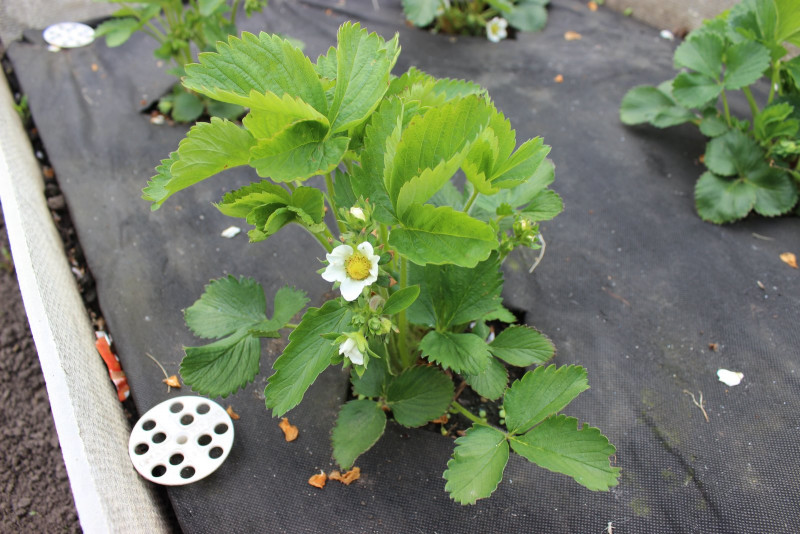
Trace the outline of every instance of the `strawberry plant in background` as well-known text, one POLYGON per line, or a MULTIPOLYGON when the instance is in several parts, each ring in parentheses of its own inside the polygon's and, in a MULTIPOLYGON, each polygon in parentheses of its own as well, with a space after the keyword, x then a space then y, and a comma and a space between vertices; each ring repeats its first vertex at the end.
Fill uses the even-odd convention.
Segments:
POLYGON ((259 370, 262 337, 279 337, 287 329, 289 343, 275 363, 265 391, 266 406, 278 417, 298 405, 315 379, 331 365, 349 366, 354 399, 343 404, 332 433, 333 456, 342 468, 348 468, 381 438, 389 417, 402 426, 419 427, 450 412, 463 415, 473 426, 458 440, 444 475, 449 496, 465 505, 490 495, 501 481, 511 450, 546 469, 567 475, 593 491, 616 486, 619 470, 608 462, 615 449, 599 431, 559 412, 588 386, 586 369, 578 366, 544 366, 556 350, 546 336, 517 320, 502 304, 503 275, 500 268, 507 255, 519 246, 544 251, 538 222, 552 219, 563 209, 560 197, 548 188, 555 175, 541 137, 517 144, 516 133, 484 89, 468 81, 437 79, 414 68, 397 78, 390 74, 400 51, 396 37, 388 41, 349 22, 338 31, 338 44, 314 62, 291 43, 277 36, 245 34, 219 44, 217 52, 200 54, 199 63, 187 65, 183 85, 201 95, 250 109, 240 125, 218 117, 194 126, 143 191, 156 210, 173 194, 230 168, 249 165, 262 180, 226 194, 216 206, 222 213, 248 222, 251 242, 264 241, 291 223, 306 229, 318 242, 326 262, 319 274, 338 289, 338 296, 306 311, 298 323, 290 322, 309 302, 304 292, 287 286, 276 292, 269 317, 263 288, 251 278, 230 276, 210 282, 201 298, 184 312, 187 325, 196 335, 213 341, 203 346, 188 347, 180 369, 185 382, 202 394, 224 397, 251 382, 259 370), (503 403, 504 427, 493 426, 458 402, 454 385, 463 381, 483 397, 503 403), (509 385, 509 367, 537 367, 509 385), (309 185, 308 178, 324 175, 324 189, 309 185), (509 325, 494 337, 488 321, 509 325), (335 227, 325 223, 326 211, 335 218, 335 227), (463 185, 453 178, 461 170, 463 185))
MULTIPOLYGON (((231 3, 225 0, 190 0, 187 4, 180 0, 149 0, 137 2, 129 2, 122 0, 101 0, 107 2, 121 4, 121 8, 113 14, 111 19, 100 24, 95 32, 95 36, 105 36, 106 44, 110 47, 121 46, 137 31, 145 33, 157 41, 159 45, 154 52, 155 57, 175 63, 170 72, 179 78, 185 74, 184 66, 193 61, 192 46, 201 51, 215 50, 215 42, 227 40, 228 35, 237 34, 236 19, 240 6, 248 17, 264 8, 268 0, 243 0, 235 0, 231 3)), ((205 112, 211 116, 233 119, 242 115, 244 110, 241 106, 215 100, 188 90, 177 84, 173 89, 172 93, 161 98, 158 105, 159 111, 179 122, 193 122, 205 112)))
POLYGON ((514 30, 535 32, 543 29, 547 21, 547 5, 550 0, 402 0, 403 10, 408 20, 415 25, 421 27, 432 27, 432 31, 452 34, 473 35, 485 35, 491 42, 498 42, 507 37, 507 28, 509 24, 514 30))
POLYGON ((800 46, 800 10, 796 0, 745 0, 694 31, 674 52, 675 69, 684 69, 678 76, 657 86, 641 86, 631 89, 623 99, 620 110, 621 121, 627 124, 649 123, 661 129, 689 122, 697 125, 702 133, 711 138, 706 147, 704 162, 708 170, 698 180, 695 190, 695 200, 698 213, 704 220, 720 224, 744 218, 753 210, 760 215, 771 217, 789 213, 797 203, 800 184, 800 57, 789 58, 786 45, 800 46), (730 91, 741 91, 749 102, 750 118, 736 117, 731 113, 728 98, 730 91), (764 78, 769 82, 768 94, 759 100, 750 87, 764 78))

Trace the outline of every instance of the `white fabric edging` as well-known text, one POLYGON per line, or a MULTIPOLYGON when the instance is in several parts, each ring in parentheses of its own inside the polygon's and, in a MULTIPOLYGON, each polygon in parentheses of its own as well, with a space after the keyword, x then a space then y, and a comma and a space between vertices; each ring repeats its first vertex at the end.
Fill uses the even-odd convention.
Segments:
POLYGON ((128 456, 127 442, 130 430, 105 367, 94 346, 94 335, 82 300, 64 253, 63 246, 46 203, 43 180, 29 141, 13 105, 13 98, 4 79, 0 84, 0 196, 14 262, 26 311, 44 375, 56 428, 83 532, 169 532, 169 526, 152 487, 134 471, 128 456))

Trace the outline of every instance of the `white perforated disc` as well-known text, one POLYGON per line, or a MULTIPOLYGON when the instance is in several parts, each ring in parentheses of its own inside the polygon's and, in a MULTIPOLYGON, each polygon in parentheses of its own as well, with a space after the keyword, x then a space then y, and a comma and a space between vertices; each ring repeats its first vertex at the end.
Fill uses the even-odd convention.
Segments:
POLYGON ((142 416, 132 430, 129 442, 129 453, 135 468, 145 478, 156 483, 166 485, 184 485, 204 478, 217 469, 228 456, 233 442, 234 430, 231 418, 219 404, 201 397, 182 396, 159 403, 142 416))
POLYGON ((43 33, 43 38, 48 44, 64 48, 73 48, 85 46, 93 42, 95 37, 95 30, 89 26, 81 23, 73 22, 61 22, 50 26, 45 29, 43 33))

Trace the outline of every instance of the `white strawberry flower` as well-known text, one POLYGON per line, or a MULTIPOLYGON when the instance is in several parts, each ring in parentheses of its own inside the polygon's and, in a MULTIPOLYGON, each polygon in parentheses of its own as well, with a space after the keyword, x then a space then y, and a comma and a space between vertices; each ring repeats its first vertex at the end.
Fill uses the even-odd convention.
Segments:
POLYGON ((494 17, 486 24, 487 37, 489 41, 496 43, 507 37, 507 30, 508 22, 504 19, 500 17, 494 17))
POLYGON ((358 343, 352 337, 348 337, 339 347, 339 353, 348 359, 354 364, 363 365, 364 361, 364 356, 360 349, 359 351, 358 343))
POLYGON ((322 274, 323 279, 329 282, 340 282, 340 291, 345 300, 350 301, 356 300, 361 294, 364 288, 369 286, 377 280, 378 272, 379 255, 375 255, 372 246, 369 242, 363 242, 354 250, 350 245, 341 245, 334 248, 332 252, 326 255, 329 264, 322 274))

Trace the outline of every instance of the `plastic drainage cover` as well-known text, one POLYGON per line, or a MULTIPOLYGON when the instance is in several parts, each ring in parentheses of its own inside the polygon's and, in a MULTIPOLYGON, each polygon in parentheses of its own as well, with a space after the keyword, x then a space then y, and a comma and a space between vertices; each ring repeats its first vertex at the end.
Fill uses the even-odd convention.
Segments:
POLYGON ((94 41, 95 37, 95 30, 89 26, 81 23, 73 22, 61 22, 50 26, 45 29, 43 33, 43 38, 48 44, 63 48, 74 48, 86 46, 94 41))
POLYGON ((198 481, 215 471, 226 459, 233 443, 234 431, 231 418, 219 404, 201 397, 183 396, 162 402, 151 409, 141 417, 132 430, 129 442, 129 453, 134 466, 143 477, 155 483, 166 485, 182 485, 198 481))

